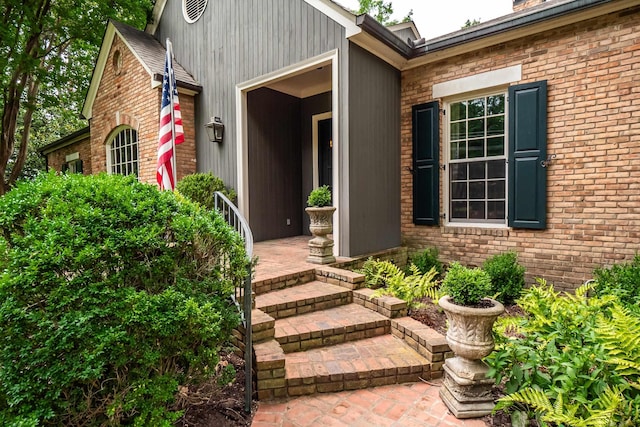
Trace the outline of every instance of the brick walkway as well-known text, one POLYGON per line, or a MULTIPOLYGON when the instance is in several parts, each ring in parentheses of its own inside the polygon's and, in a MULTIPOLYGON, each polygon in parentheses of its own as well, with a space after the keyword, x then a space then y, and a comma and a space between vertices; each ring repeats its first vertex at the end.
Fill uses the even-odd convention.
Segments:
POLYGON ((433 380, 430 384, 420 383, 390 385, 366 389, 304 396, 280 402, 260 402, 251 427, 300 427, 307 426, 336 427, 380 427, 384 426, 397 427, 483 427, 487 425, 481 420, 459 420, 450 414, 438 396, 440 380, 433 380))

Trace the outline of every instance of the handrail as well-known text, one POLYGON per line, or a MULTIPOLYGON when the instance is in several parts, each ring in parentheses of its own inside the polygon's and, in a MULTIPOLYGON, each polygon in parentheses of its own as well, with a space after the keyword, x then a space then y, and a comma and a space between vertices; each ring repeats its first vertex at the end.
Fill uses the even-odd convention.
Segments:
POLYGON ((243 286, 236 284, 236 290, 232 297, 240 312, 245 331, 244 354, 245 352, 245 412, 250 414, 252 402, 252 376, 253 366, 251 313, 252 309, 252 268, 253 246, 253 236, 248 223, 238 209, 223 193, 216 191, 214 194, 214 207, 221 213, 224 218, 244 240, 246 253, 248 258, 247 265, 247 274, 243 286), (238 298, 244 304, 241 308, 238 298))

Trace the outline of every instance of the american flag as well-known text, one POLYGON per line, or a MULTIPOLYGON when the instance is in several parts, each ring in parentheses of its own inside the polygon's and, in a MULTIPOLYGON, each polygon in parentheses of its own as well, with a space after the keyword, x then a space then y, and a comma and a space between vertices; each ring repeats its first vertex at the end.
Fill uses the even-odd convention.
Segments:
POLYGON ((158 158, 157 167, 157 181, 161 190, 174 190, 175 186, 175 146, 184 142, 184 135, 175 76, 172 64, 172 47, 171 42, 167 39, 167 44, 162 94, 159 128, 158 158))

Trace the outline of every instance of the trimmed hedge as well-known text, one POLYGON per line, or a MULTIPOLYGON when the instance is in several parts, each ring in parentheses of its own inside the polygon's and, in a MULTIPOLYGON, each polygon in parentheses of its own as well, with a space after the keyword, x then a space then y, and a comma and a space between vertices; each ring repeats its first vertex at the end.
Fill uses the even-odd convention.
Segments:
POLYGON ((101 425, 105 424, 170 425, 181 415, 171 407, 179 385, 189 385, 211 376, 217 363, 219 350, 239 321, 235 306, 228 301, 236 282, 244 278, 246 257, 240 237, 229 228, 220 216, 167 192, 159 192, 155 187, 139 183, 135 178, 104 174, 95 176, 44 174, 32 182, 23 182, 0 199, 0 408, 0 425, 101 425))

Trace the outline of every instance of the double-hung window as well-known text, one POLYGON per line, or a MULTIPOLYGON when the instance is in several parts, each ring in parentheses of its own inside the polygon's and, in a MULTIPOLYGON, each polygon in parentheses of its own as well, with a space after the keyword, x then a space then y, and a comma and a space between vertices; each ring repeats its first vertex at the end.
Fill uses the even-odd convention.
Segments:
POLYGON ((546 81, 510 86, 506 89, 455 95, 445 99, 442 110, 438 101, 412 106, 413 150, 413 222, 417 225, 459 225, 485 227, 490 226, 541 229, 546 228, 546 81), (441 134, 444 141, 440 145, 441 134))
POLYGON ((445 165, 448 198, 445 217, 452 223, 506 224, 507 209, 506 133, 506 93, 501 92, 479 96, 467 97, 451 101, 445 105, 445 122, 448 130, 446 134, 448 140, 446 158, 449 162, 445 165))
POLYGON ((118 132, 107 146, 107 165, 109 173, 114 174, 129 175, 131 174, 138 175, 139 165, 138 141, 137 132, 131 128, 124 128, 118 132))

